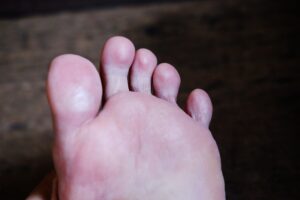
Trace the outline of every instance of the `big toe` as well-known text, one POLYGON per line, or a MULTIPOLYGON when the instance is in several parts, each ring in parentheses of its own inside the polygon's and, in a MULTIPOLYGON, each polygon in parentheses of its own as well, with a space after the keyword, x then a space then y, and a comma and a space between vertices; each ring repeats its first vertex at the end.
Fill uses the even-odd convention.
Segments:
POLYGON ((186 107, 187 111, 188 114, 194 119, 199 122, 206 127, 209 127, 212 115, 212 110, 213 110, 211 101, 207 93, 204 91, 200 89, 194 89, 190 94, 188 98, 186 107))
POLYGON ((117 93, 123 91, 129 91, 128 80, 128 75, 129 69, 133 62, 135 54, 135 48, 132 42, 128 39, 120 36, 116 36, 109 39, 105 44, 102 52, 101 65, 101 71, 103 74, 104 81, 105 97, 108 98, 117 93))
POLYGON ((63 55, 58 57, 57 57, 51 62, 47 82, 47 93, 49 102, 53 117, 55 129, 58 134, 63 135, 67 132, 70 132, 83 123, 95 117, 100 107, 102 95, 102 87, 98 72, 92 63, 86 59, 76 55, 63 55))

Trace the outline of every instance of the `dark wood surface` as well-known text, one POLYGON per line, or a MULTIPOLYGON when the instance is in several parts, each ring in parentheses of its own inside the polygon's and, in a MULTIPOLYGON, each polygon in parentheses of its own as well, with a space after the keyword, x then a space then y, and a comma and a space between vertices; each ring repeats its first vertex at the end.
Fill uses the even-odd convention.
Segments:
POLYGON ((64 53, 74 53, 82 55, 90 59, 97 65, 99 52, 105 40, 112 35, 124 35, 133 40, 137 48, 144 47, 151 49, 157 54, 160 62, 169 62, 175 65, 181 74, 182 80, 179 102, 183 105, 188 94, 191 90, 198 87, 206 89, 211 96, 214 106, 214 113, 211 129, 220 148, 226 185, 227 197, 234 200, 270 199, 274 200, 291 199, 299 199, 299 142, 298 138, 299 104, 299 32, 297 28, 299 18, 293 5, 276 3, 270 0, 232 1, 203 0, 199 2, 147 5, 88 10, 80 12, 63 12, 55 14, 7 20, 0 20, 0 199, 23 199, 39 181, 52 167, 50 147, 52 140, 51 120, 45 95, 45 82, 48 64, 54 56, 64 53))
POLYGON ((0 18, 7 18, 5 19, 14 18, 18 18, 26 16, 30 16, 34 15, 43 14, 55 13, 61 11, 69 10, 70 11, 105 8, 110 8, 118 6, 127 5, 142 5, 154 3, 180 2, 184 2, 186 0, 41 0, 43 1, 37 0, 10 0, 2 3, 0 7, 0 18))

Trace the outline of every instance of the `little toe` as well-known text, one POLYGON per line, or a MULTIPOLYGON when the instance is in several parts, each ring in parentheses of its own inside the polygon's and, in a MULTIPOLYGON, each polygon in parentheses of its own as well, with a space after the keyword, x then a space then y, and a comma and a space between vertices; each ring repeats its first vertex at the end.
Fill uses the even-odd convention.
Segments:
POLYGON ((179 74, 175 68, 171 65, 166 63, 163 63, 158 65, 154 72, 153 77, 153 84, 156 96, 160 98, 164 99, 172 103, 176 103, 176 100, 180 84, 180 78, 179 74))
POLYGON ((206 127, 209 127, 212 115, 212 109, 213 111, 212 104, 210 98, 206 92, 200 89, 194 89, 190 94, 188 98, 186 107, 187 111, 187 112, 192 118, 201 123, 206 127))
POLYGON ((131 83, 131 87, 133 91, 146 93, 151 94, 151 81, 153 72, 157 64, 157 59, 156 57, 150 50, 146 49, 139 49, 136 53, 136 54, 133 65, 131 69, 131 77, 130 81, 131 83))
POLYGON ((93 64, 86 59, 76 55, 69 54, 56 57, 51 63, 48 74, 47 87, 47 93, 50 106, 52 113, 54 124, 57 134, 62 135, 67 132, 73 132, 74 128, 78 128, 83 123, 95 117, 100 107, 102 95, 102 88, 99 74, 93 64))
POLYGON ((103 74, 105 88, 105 97, 108 98, 113 95, 119 92, 124 91, 129 91, 128 80, 128 72, 131 65, 133 61, 135 54, 135 48, 132 42, 128 39, 120 36, 116 36, 109 39, 105 44, 102 53, 101 67, 101 71, 103 74))

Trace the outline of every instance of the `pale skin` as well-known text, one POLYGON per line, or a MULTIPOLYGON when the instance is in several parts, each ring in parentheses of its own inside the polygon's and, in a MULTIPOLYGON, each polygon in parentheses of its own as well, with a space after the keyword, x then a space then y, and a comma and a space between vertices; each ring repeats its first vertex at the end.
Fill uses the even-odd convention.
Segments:
POLYGON ((218 148, 209 130, 209 125, 212 113, 212 107, 210 99, 202 89, 196 89, 191 92, 188 98, 185 112, 177 106, 176 100, 180 82, 180 76, 172 65, 165 63, 157 65, 157 58, 150 50, 144 49, 136 50, 131 41, 123 37, 112 37, 105 43, 100 60, 100 75, 91 62, 84 58, 74 55, 63 55, 56 58, 50 64, 47 83, 47 91, 49 103, 52 112, 55 135, 53 149, 53 156, 56 173, 48 176, 32 193, 27 199, 32 200, 60 199, 67 200, 225 200, 224 182, 218 148))

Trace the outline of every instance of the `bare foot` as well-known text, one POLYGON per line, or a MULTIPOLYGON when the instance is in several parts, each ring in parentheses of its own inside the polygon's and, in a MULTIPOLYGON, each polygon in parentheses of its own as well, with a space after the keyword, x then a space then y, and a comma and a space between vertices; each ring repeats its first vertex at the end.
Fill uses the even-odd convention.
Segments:
MULTIPOLYGON (((107 41, 102 52, 100 76, 93 64, 84 58, 74 55, 63 55, 56 58, 51 62, 47 85, 49 101, 53 116, 55 132, 53 155, 58 180, 57 195, 59 199, 84 200, 179 200, 225 200, 224 184, 221 167, 218 148, 208 128, 212 113, 212 107, 209 97, 203 90, 197 89, 192 92, 188 99, 186 112, 182 111, 176 104, 176 99, 180 82, 179 74, 173 66, 165 63, 157 65, 156 57, 152 52, 146 49, 135 50, 134 45, 127 39, 123 37, 113 37, 107 41)), ((42 195, 34 194, 27 199, 47 199, 42 195)))

